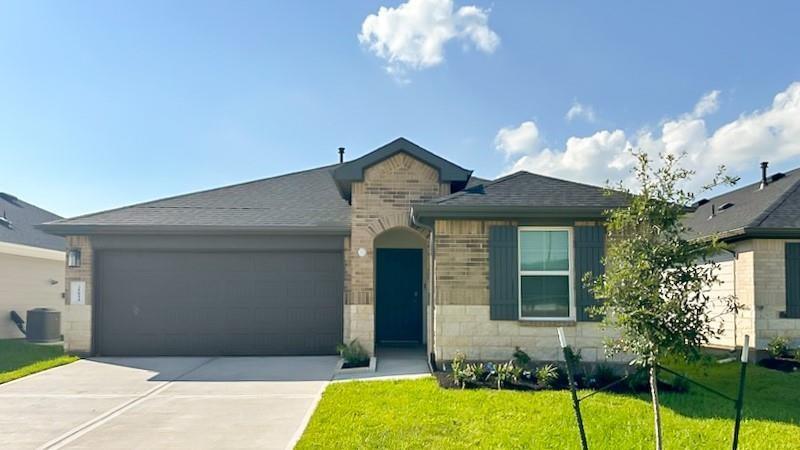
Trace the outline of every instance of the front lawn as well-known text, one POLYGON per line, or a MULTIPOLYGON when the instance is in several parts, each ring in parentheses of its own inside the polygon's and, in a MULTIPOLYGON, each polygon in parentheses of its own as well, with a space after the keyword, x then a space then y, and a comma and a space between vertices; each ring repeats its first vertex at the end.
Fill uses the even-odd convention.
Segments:
POLYGON ((0 384, 40 371, 72 362, 79 358, 65 354, 62 347, 53 345, 40 345, 32 344, 20 339, 0 340, 0 384))
MULTIPOLYGON (((447 390, 440 388, 433 378, 419 380, 335 383, 329 386, 297 448, 529 448, 546 449, 581 448, 568 391, 521 392, 482 390, 447 390)), ((800 432, 800 373, 789 374, 752 366, 748 370, 744 417, 740 439, 741 449, 797 449, 800 432)), ((693 386, 689 393, 662 393, 665 448, 687 448, 730 449, 734 414, 733 404, 693 386)), ((625 395, 600 393, 581 403, 589 446, 593 449, 649 449, 653 447, 652 411, 648 395, 625 395)), ((735 397, 739 364, 718 364, 681 369, 700 381, 735 397)))

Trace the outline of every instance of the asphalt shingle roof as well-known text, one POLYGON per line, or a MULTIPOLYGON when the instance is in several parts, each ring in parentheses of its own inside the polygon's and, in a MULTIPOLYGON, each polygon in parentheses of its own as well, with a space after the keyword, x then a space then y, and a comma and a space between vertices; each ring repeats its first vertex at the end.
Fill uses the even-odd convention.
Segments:
POLYGON ((59 219, 59 216, 37 207, 6 193, 0 193, 0 216, 7 220, 0 219, 0 242, 4 242, 56 250, 65 250, 66 246, 64 238, 48 234, 34 227, 40 224, 59 219))
POLYGON ((333 165, 210 190, 153 201, 116 209, 53 222, 49 225, 128 226, 147 226, 151 225, 182 226, 291 228, 304 227, 349 228, 350 220, 349 204, 339 195, 330 172, 337 166, 333 165))
POLYGON ((691 234, 698 237, 732 232, 745 229, 800 229, 800 169, 794 169, 781 177, 771 176, 768 185, 760 190, 760 181, 712 198, 685 218, 684 224, 691 229, 691 234), (711 212, 712 204, 715 210, 713 218, 711 212))
POLYGON ((607 196, 604 188, 545 176, 523 171, 520 171, 493 181, 427 202, 426 205, 436 205, 440 207, 518 207, 541 208, 582 208, 607 209, 623 206, 626 202, 626 198, 623 194, 607 196))

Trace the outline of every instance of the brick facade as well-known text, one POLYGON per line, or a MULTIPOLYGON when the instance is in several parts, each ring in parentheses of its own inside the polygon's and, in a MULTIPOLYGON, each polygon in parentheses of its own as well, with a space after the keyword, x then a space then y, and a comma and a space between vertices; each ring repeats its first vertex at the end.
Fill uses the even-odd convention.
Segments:
POLYGON ((62 328, 66 350, 72 353, 87 354, 91 353, 92 331, 92 309, 93 289, 94 253, 89 236, 68 236, 67 241, 67 249, 79 249, 81 253, 81 266, 76 268, 66 266, 65 278, 65 305, 62 320, 62 328), (85 305, 72 305, 70 285, 74 281, 84 281, 86 288, 84 295, 85 305))
POLYGON ((353 183, 351 206, 351 233, 348 253, 345 258, 348 272, 345 290, 345 337, 349 340, 356 339, 371 352, 374 348, 374 272, 374 239, 383 232, 398 227, 414 228, 423 236, 427 235, 426 230, 415 228, 411 222, 410 213, 412 203, 427 200, 449 194, 449 184, 440 182, 438 170, 402 152, 396 154, 365 170, 363 181, 353 183), (358 256, 358 249, 365 249, 366 255, 358 256))
POLYGON ((755 332, 757 348, 765 348, 769 340, 775 337, 782 336, 790 338, 795 346, 800 346, 800 319, 793 318, 789 319, 779 317, 786 310, 785 265, 785 242, 799 242, 795 240, 790 241, 778 239, 757 239, 752 241, 752 245, 754 252, 754 284, 756 308, 755 315, 755 332))
POLYGON ((435 228, 436 257, 435 266, 434 352, 438 360, 450 360, 457 351, 465 352, 469 359, 496 360, 509 360, 516 345, 528 352, 532 358, 542 360, 559 360, 560 350, 557 335, 557 327, 565 326, 565 334, 570 344, 581 349, 584 360, 593 361, 604 359, 602 344, 603 333, 599 324, 591 322, 572 322, 502 321, 490 320, 489 311, 488 232, 491 225, 516 224, 508 221, 456 220, 437 220, 435 228))

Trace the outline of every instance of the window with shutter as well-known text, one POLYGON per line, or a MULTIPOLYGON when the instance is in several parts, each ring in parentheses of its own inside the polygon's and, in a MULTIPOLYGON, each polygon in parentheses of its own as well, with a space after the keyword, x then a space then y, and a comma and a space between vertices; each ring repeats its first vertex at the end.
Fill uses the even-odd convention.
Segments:
POLYGON ((567 227, 520 227, 519 232, 519 303, 520 319, 531 320, 567 320, 575 318, 575 309, 572 285, 572 229, 567 227))
POLYGON ((489 274, 490 320, 518 320, 519 315, 518 308, 518 239, 516 226, 491 226, 489 230, 489 274))

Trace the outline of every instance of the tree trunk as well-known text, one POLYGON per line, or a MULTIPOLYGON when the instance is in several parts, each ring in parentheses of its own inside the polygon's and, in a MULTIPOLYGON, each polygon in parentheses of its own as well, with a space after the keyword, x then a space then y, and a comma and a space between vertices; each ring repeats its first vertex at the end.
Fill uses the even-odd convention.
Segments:
POLYGON ((654 415, 655 435, 655 446, 656 450, 662 450, 662 436, 661 427, 660 406, 658 393, 657 376, 657 367, 655 363, 649 368, 652 403, 654 415))

